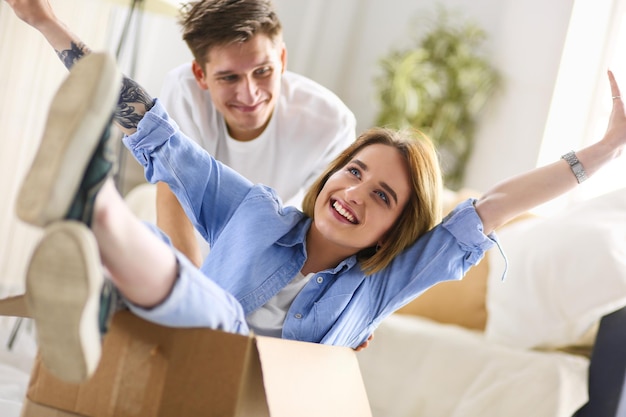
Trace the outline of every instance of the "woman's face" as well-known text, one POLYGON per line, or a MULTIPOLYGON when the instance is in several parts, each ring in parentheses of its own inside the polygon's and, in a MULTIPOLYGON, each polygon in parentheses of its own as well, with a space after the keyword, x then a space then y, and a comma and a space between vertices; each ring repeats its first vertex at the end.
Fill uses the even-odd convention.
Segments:
POLYGON ((331 244, 336 245, 338 250, 350 255, 383 242, 385 235, 398 218, 407 203, 411 190, 407 165, 399 151, 391 146, 380 144, 374 144, 361 149, 348 164, 330 176, 317 198, 314 211, 314 228, 331 244))

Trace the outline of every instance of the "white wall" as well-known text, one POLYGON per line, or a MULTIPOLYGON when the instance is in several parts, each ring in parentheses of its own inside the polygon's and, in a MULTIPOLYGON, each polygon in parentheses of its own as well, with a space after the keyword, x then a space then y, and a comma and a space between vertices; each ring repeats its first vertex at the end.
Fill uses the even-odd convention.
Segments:
POLYGON ((476 149, 468 167, 467 186, 483 190, 499 179, 535 167, 572 7, 573 0, 547 2, 540 0, 475 0, 471 2, 460 0, 444 0, 440 2, 401 0, 343 0, 339 2, 328 0, 275 0, 285 27, 285 34, 290 50, 290 68, 319 81, 338 93, 357 115, 359 129, 364 129, 374 124, 377 108, 374 97, 375 91, 372 81, 378 73, 377 61, 392 48, 406 44, 416 19, 420 14, 431 13, 438 3, 465 16, 482 27, 489 35, 485 50, 504 77, 506 90, 493 101, 479 128, 476 149))

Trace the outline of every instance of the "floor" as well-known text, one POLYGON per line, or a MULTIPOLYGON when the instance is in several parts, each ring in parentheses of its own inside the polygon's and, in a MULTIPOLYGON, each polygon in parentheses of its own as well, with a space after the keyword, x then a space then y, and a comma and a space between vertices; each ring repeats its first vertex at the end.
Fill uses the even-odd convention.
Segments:
POLYGON ((30 373, 37 350, 32 321, 25 319, 19 329, 11 347, 7 346, 15 328, 16 318, 10 317, 0 317, 0 417, 19 417, 28 384, 30 373))

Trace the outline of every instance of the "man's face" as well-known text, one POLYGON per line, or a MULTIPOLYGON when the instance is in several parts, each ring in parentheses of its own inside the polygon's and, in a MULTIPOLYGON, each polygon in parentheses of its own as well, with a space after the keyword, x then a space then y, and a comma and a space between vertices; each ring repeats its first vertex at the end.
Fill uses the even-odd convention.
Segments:
POLYGON ((194 60, 193 71, 200 88, 209 90, 216 109, 223 115, 231 136, 235 139, 245 141, 254 139, 262 133, 271 118, 280 90, 280 80, 286 64, 286 50, 283 42, 280 38, 273 42, 265 35, 258 34, 246 42, 214 47, 209 51, 208 60, 203 69, 194 60))

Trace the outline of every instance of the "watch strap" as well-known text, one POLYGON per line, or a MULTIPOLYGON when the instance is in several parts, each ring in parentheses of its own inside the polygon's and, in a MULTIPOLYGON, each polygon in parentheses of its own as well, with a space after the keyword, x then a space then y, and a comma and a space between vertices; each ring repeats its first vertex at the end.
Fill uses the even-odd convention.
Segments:
POLYGON ((587 176, 583 166, 578 159, 574 151, 571 151, 561 156, 561 158, 565 160, 569 165, 571 169, 579 184, 586 180, 587 176))

